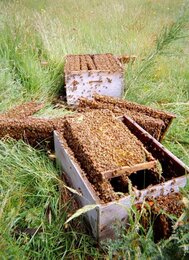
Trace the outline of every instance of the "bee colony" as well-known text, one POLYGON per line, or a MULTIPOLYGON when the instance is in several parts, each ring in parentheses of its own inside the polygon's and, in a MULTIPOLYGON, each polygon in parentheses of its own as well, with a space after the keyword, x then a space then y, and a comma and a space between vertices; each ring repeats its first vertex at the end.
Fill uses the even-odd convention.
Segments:
POLYGON ((99 195, 105 202, 110 201, 113 199, 119 198, 114 191, 108 179, 123 177, 121 178, 125 181, 126 189, 128 185, 127 176, 139 170, 155 168, 157 163, 150 153, 148 153, 142 144, 127 128, 121 121, 116 119, 110 111, 104 111, 94 111, 82 114, 82 115, 76 118, 70 118, 65 121, 64 137, 66 140, 68 145, 72 150, 76 158, 79 162, 86 173, 89 180, 95 187, 95 188, 100 190, 99 195))
POLYGON ((124 90, 123 77, 123 68, 120 62, 116 57, 111 54, 96 54, 92 55, 66 55, 66 61, 64 71, 67 103, 70 105, 75 105, 80 97, 91 98, 94 93, 96 93, 109 96, 120 97, 122 96, 124 90))
POLYGON ((107 109, 113 112, 117 116, 122 116, 126 114, 134 120, 156 139, 161 141, 165 135, 172 121, 176 116, 167 112, 161 111, 142 105, 133 102, 120 99, 95 94, 92 101, 86 98, 81 98, 77 107, 77 110, 80 112, 88 111, 96 109, 107 109))
POLYGON ((151 221, 153 221, 153 231, 155 243, 161 240, 169 237, 173 231, 173 223, 170 217, 170 216, 178 218, 181 216, 184 211, 186 207, 183 201, 183 196, 181 193, 177 192, 173 192, 164 196, 160 196, 155 199, 148 199, 145 204, 140 204, 140 203, 136 205, 137 210, 142 213, 140 222, 145 230, 149 230, 149 229, 151 225, 151 221))
POLYGON ((122 221, 127 220, 127 209, 131 207, 132 202, 129 185, 132 187, 132 195, 135 194, 135 203, 139 203, 143 201, 145 197, 157 197, 160 195, 165 195, 173 191, 177 192, 179 187, 183 187, 186 183, 186 174, 189 170, 182 162, 166 149, 155 139, 130 118, 126 116, 121 119, 116 118, 110 111, 104 110, 93 111, 82 113, 76 118, 70 118, 66 119, 63 131, 54 132, 54 136, 56 157, 62 168, 69 184, 82 195, 77 197, 82 206, 89 204, 98 204, 94 210, 89 211, 86 215, 92 229, 93 235, 100 240, 113 234, 112 226, 117 220, 122 221))

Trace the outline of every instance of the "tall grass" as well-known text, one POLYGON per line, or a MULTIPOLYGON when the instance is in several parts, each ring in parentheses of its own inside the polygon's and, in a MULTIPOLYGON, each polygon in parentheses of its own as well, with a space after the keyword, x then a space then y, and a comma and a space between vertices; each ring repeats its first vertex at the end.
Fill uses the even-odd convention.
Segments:
MULTIPOLYGON (((64 58, 67 53, 96 53, 111 52, 117 54, 137 54, 137 61, 132 67, 126 68, 125 78, 126 86, 126 98, 137 102, 146 104, 175 113, 177 117, 164 141, 165 145, 185 162, 189 164, 189 108, 188 104, 189 96, 189 48, 187 34, 189 24, 186 12, 182 13, 183 7, 187 12, 186 1, 178 0, 155 1, 145 0, 141 1, 85 0, 56 0, 52 1, 20 0, 16 1, 0 1, 0 111, 4 111, 16 104, 29 100, 40 100, 49 104, 62 88, 63 84, 63 74, 64 58)), ((107 252, 100 251, 93 240, 85 233, 81 223, 81 219, 77 219, 72 223, 77 227, 65 229, 64 223, 69 216, 72 198, 60 205, 59 187, 62 183, 59 178, 58 171, 50 160, 46 158, 44 151, 36 151, 22 142, 9 141, 0 141, 0 258, 5 259, 53 259, 70 258, 74 259, 95 258, 99 259, 105 255, 111 259, 114 252, 126 254, 124 250, 128 246, 131 253, 127 258, 149 256, 154 246, 154 253, 163 252, 166 243, 173 247, 169 241, 155 245, 150 233, 139 236, 134 223, 128 236, 124 232, 122 239, 116 245, 112 241, 106 245, 107 252), (142 256, 140 250, 145 251, 142 256), (122 251, 118 250, 119 244, 122 251)), ((52 114, 52 109, 48 107, 42 113, 47 116, 52 114)), ((186 232, 182 231, 184 235, 179 237, 180 241, 185 236, 186 232)))
POLYGON ((64 256, 76 258, 78 254, 82 258, 98 254, 95 249, 93 240, 86 234, 80 234, 73 230, 71 226, 64 228, 64 223, 68 217, 69 207, 71 196, 65 204, 61 203, 60 196, 60 188, 63 189, 63 184, 58 175, 58 171, 48 159, 43 151, 37 151, 21 141, 17 142, 10 140, 7 142, 0 141, 0 151, 1 170, 0 187, 1 191, 0 200, 1 205, 0 214, 0 237, 1 259, 8 259, 12 258, 17 259, 59 259, 64 256))
POLYGON ((43 65, 47 58, 41 39, 38 34, 35 33, 35 29, 29 17, 30 14, 26 11, 20 17, 19 12, 16 12, 10 8, 10 13, 11 17, 4 15, 4 22, 1 29, 0 42, 1 71, 0 76, 2 94, 0 99, 2 108, 6 106, 10 107, 13 102, 17 103, 21 101, 33 99, 44 100, 48 100, 57 93, 62 82, 63 74, 62 76, 63 66, 62 58, 57 62, 49 60, 47 65, 43 65))

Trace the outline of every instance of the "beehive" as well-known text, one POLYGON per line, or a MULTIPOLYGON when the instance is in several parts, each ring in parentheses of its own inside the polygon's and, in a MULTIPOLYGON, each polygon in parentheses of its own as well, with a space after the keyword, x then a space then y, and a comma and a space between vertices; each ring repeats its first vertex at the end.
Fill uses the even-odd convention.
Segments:
MULTIPOLYGON (((164 147, 154 138, 130 118, 126 116, 123 116, 122 121, 127 127, 143 144, 155 159, 159 160, 162 167, 162 171, 161 178, 154 178, 154 175, 149 172, 144 171, 140 171, 136 174, 132 174, 130 180, 132 184, 132 195, 127 191, 121 189, 123 180, 115 185, 115 182, 110 183, 116 195, 122 193, 122 195, 118 198, 112 197, 111 201, 105 203, 99 195, 102 190, 97 189, 95 185, 89 180, 85 171, 81 167, 74 155, 74 153, 67 143, 61 132, 54 132, 54 136, 56 156, 58 162, 61 166, 65 174, 67 180, 71 187, 77 190, 82 195, 77 197, 78 201, 82 207, 88 204, 97 204, 96 208, 86 213, 86 217, 91 227, 93 235, 99 240, 112 236, 113 232, 112 225, 118 221, 127 221, 128 210, 131 206, 133 199, 135 203, 143 202, 145 197, 149 197, 153 198, 173 192, 178 192, 180 187, 186 186, 187 176, 189 172, 189 168, 182 162, 164 147)), ((101 186, 104 193, 108 192, 107 185, 101 186)))
POLYGON ((110 96, 117 97, 121 97, 123 93, 123 68, 121 64, 117 58, 111 54, 96 54, 94 55, 66 55, 66 61, 64 71, 67 103, 70 105, 75 105, 80 97, 84 97, 91 98, 94 93, 110 96))

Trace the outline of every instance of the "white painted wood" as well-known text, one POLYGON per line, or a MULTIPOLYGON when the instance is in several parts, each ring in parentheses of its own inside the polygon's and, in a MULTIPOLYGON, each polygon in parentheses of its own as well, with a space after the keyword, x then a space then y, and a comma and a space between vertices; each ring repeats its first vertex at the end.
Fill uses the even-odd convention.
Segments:
MULTIPOLYGON (((94 191, 91 185, 87 179, 81 172, 80 166, 76 164, 71 158, 61 142, 57 132, 55 130, 54 132, 54 138, 55 150, 57 161, 57 162, 61 167, 65 174, 65 176, 71 188, 75 189, 78 192, 82 194, 82 196, 77 196, 77 200, 81 206, 81 207, 87 205, 94 204, 98 204, 99 200, 94 191)), ((91 226, 92 232, 95 237, 98 237, 98 225, 99 207, 96 208, 86 213, 86 217, 88 221, 91 226)))
POLYGON ((122 71, 113 72, 107 71, 83 71, 79 72, 72 72, 68 74, 65 74, 66 91, 67 103, 70 105, 74 105, 78 103, 78 99, 81 97, 85 97, 91 99, 93 94, 96 93, 103 95, 105 95, 115 97, 122 97, 124 89, 123 75, 122 71))
POLYGON ((130 208, 132 203, 132 199, 130 195, 127 196, 123 198, 123 199, 105 204, 100 206, 99 215, 99 240, 101 240, 105 239, 109 237, 114 237, 114 230, 113 228, 115 223, 116 225, 120 222, 127 222, 128 215, 128 211, 130 208))

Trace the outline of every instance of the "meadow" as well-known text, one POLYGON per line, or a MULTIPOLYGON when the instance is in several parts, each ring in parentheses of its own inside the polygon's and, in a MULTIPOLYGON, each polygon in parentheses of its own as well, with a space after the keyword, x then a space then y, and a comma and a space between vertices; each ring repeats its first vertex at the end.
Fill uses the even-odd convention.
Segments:
MULTIPOLYGON (((125 71, 125 93, 124 98, 130 100, 156 108, 172 112, 177 116, 163 142, 165 146, 189 166, 189 13, 189 2, 181 0, 135 0, 131 1, 121 0, 77 0, 40 0, 0 0, 0 112, 2 113, 15 106, 29 100, 43 101, 46 105, 42 115, 49 116, 63 115, 68 112, 63 109, 53 110, 51 103, 63 89, 64 82, 63 71, 66 54, 93 53, 112 53, 117 55, 128 54, 137 56, 136 62, 128 67, 125 71)), ((60 171, 48 157, 43 149, 34 149, 22 141, 6 140, 0 140, 0 259, 152 259, 170 259, 174 255, 175 259, 185 259, 189 253, 189 229, 188 224, 179 227, 171 237, 154 244, 152 230, 145 232, 139 224, 139 217, 135 211, 135 218, 131 220, 131 225, 127 233, 123 230, 119 240, 106 242, 102 245, 98 245, 86 230, 81 216, 65 226, 65 222, 74 210, 73 197, 69 196, 63 182, 60 178, 60 171)), ((183 191, 188 198, 188 187, 183 191)))

